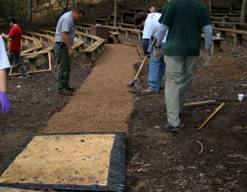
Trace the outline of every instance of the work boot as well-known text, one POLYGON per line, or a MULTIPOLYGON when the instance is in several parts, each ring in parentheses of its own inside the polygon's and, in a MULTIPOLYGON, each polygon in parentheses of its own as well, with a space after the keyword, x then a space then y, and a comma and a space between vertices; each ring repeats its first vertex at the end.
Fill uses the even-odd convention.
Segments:
POLYGON ((65 90, 73 92, 75 91, 75 88, 73 87, 68 86, 64 88, 65 90))
POLYGON ((59 89, 57 90, 57 94, 63 96, 72 96, 73 94, 73 92, 68 90, 64 88, 63 89, 59 89))
POLYGON ((143 95, 146 95, 158 93, 158 91, 156 90, 150 89, 152 88, 148 88, 141 91, 142 96, 143 95))
POLYGON ((165 127, 166 131, 176 134, 180 132, 180 129, 184 127, 184 125, 182 125, 182 124, 176 127, 174 127, 168 124, 165 124, 165 127))
POLYGON ((25 79, 29 78, 30 76, 27 72, 26 74, 22 74, 20 77, 20 78, 25 79))

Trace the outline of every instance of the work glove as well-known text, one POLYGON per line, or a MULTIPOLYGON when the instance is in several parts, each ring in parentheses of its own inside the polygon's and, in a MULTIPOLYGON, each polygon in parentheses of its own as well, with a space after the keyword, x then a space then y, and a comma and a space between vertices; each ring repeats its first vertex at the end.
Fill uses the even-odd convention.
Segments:
POLYGON ((0 101, 2 113, 8 113, 10 109, 10 104, 8 96, 6 93, 7 92, 0 91, 0 101))

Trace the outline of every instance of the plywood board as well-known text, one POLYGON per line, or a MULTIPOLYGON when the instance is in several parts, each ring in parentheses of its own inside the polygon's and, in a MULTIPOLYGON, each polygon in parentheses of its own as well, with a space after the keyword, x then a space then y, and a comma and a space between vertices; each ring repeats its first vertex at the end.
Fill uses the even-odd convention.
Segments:
POLYGON ((63 185, 66 189, 66 185, 74 187, 72 186, 100 186, 107 188, 109 180, 110 166, 114 142, 116 141, 116 134, 85 134, 83 135, 53 135, 35 136, 27 146, 15 159, 12 163, 2 174, 0 178, 0 184, 36 184, 40 186, 50 186, 51 189, 53 184, 55 186, 63 185))
POLYGON ((0 187, 0 192, 36 192, 38 191, 30 190, 16 189, 14 188, 0 187))

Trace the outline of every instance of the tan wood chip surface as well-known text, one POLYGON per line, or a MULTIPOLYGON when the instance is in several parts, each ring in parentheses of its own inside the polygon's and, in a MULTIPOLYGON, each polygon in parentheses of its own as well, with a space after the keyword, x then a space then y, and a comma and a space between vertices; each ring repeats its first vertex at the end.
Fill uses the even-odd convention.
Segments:
POLYGON ((106 45, 106 49, 102 56, 96 61, 93 71, 87 79, 82 85, 62 111, 54 115, 49 122, 47 127, 43 132, 63 132, 98 131, 108 132, 117 131, 127 131, 127 121, 133 109, 134 101, 134 96, 129 92, 130 88, 126 86, 130 80, 132 80, 134 75, 133 64, 140 60, 136 47, 127 46, 127 45, 116 44, 114 45, 106 45))
POLYGON ((95 184, 105 186, 107 185, 107 180, 108 176, 111 153, 115 135, 67 135, 63 136, 36 136, 28 145, 21 154, 20 153, 8 169, 4 172, 0 178, 0 183, 22 183, 45 184, 60 184, 83 185, 93 185, 95 184))
POLYGON ((30 190, 16 189, 14 188, 0 187, 0 192, 36 192, 38 191, 30 190))

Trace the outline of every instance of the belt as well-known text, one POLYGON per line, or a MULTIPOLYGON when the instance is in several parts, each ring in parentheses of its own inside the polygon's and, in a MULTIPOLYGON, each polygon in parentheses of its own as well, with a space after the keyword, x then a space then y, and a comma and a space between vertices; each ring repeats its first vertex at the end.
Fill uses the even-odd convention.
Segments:
POLYGON ((55 42, 56 44, 61 45, 65 45, 65 43, 63 42, 55 42))
POLYGON ((55 42, 55 44, 56 44, 61 48, 66 47, 66 44, 63 42, 55 42))

